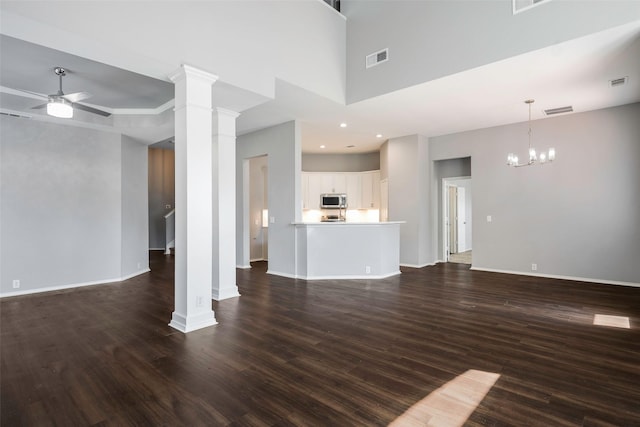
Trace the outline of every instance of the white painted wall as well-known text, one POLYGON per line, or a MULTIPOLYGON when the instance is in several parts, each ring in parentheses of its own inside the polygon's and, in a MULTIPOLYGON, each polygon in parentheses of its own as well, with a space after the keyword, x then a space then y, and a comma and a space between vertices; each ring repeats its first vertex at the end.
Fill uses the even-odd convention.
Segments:
POLYGON ((290 1, 190 1, 187 8, 182 1, 142 2, 129 1, 119 2, 98 0, 89 2, 3 1, 1 5, 0 23, 4 34, 135 72, 164 80, 181 64, 185 63, 218 75, 222 82, 273 98, 276 77, 338 102, 344 102, 346 43, 346 21, 344 17, 318 0, 290 1))
POLYGON ((2 184, 0 191, 1 216, 0 221, 0 292, 4 295, 15 292, 25 293, 91 283, 116 280, 148 268, 147 247, 146 167, 146 148, 116 134, 32 120, 0 117, 0 177, 2 184), (21 281, 20 289, 13 289, 12 282, 15 278, 21 281))
POLYGON ((120 277, 127 277, 148 270, 149 260, 148 244, 149 238, 148 213, 149 206, 148 201, 148 145, 141 144, 126 136, 122 136, 121 155, 121 197, 122 203, 121 208, 122 234, 121 247, 121 272, 120 277))
POLYGON ((243 196, 244 189, 249 187, 245 183, 244 163, 246 159, 264 155, 268 155, 268 203, 269 215, 275 222, 269 224, 269 272, 282 275, 295 276, 296 255, 294 222, 301 222, 301 142, 299 124, 293 121, 237 137, 236 156, 236 211, 237 265, 248 265, 249 250, 244 250, 249 243, 248 235, 249 225, 249 209, 243 196))
POLYGON ((471 156, 473 185, 473 264, 475 268, 531 273, 531 263, 537 263, 537 274, 574 277, 602 281, 640 283, 640 226, 640 194, 637 190, 640 177, 640 103, 534 121, 532 125, 534 147, 556 147, 557 159, 553 164, 516 169, 505 166, 506 153, 518 151, 524 153, 527 147, 527 122, 432 138, 429 147, 432 160, 471 156), (488 224, 486 216, 491 214, 493 221, 488 224))
POLYGON ((464 0, 448 1, 379 0, 342 0, 341 9, 348 19, 347 36, 347 102, 351 103, 460 72, 627 23, 640 19, 640 3, 636 0, 609 1, 605 0, 551 1, 513 16, 511 0, 487 1, 464 0), (389 61, 368 69, 365 68, 365 56, 385 48, 389 48, 389 61))
POLYGON ((432 227, 429 219, 430 207, 429 164, 428 141, 425 137, 418 135, 414 135, 398 138, 390 139, 380 153, 386 158, 381 158, 381 165, 386 165, 385 171, 388 175, 389 195, 389 221, 407 221, 400 228, 400 264, 408 266, 423 266, 433 262, 432 248, 430 244, 432 227))

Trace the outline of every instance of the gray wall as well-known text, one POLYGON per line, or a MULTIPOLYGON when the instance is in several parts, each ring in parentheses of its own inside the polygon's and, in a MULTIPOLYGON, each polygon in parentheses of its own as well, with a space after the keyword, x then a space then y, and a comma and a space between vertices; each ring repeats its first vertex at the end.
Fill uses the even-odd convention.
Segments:
POLYGON ((149 238, 148 209, 148 149, 145 144, 141 144, 126 136, 122 136, 121 161, 122 174, 121 183, 122 210, 121 277, 126 277, 139 272, 148 268, 149 258, 148 246, 149 238))
POLYGON ((400 261, 401 265, 417 267, 426 265, 432 261, 431 234, 432 229, 429 219, 430 192, 428 171, 429 159, 427 138, 418 135, 389 139, 386 145, 385 149, 380 152, 387 157, 380 162, 387 165, 389 192, 389 221, 406 221, 400 228, 400 261))
POLYGON ((237 265, 246 265, 244 248, 249 244, 249 225, 248 210, 245 218, 244 193, 245 188, 244 175, 244 160, 263 155, 268 155, 268 202, 269 216, 275 218, 275 223, 269 223, 269 271, 277 274, 294 276, 296 255, 294 222, 301 220, 301 142, 299 124, 293 121, 237 137, 236 156, 236 176, 237 202, 236 217, 237 229, 236 233, 237 243, 237 265))
POLYGON ((148 206, 149 240, 148 247, 151 249, 164 249, 166 244, 165 239, 165 221, 164 216, 175 207, 175 151, 166 149, 148 148, 148 206), (170 204, 170 208, 165 207, 170 204))
POLYGON ((435 254, 438 260, 443 261, 442 257, 443 249, 443 232, 442 228, 443 218, 442 214, 443 210, 442 201, 442 186, 443 178, 460 177, 466 177, 471 176, 471 159, 467 157, 463 158, 443 160, 433 162, 433 174, 432 191, 436 196, 433 202, 436 210, 437 224, 437 251, 435 254))
POLYGON ((342 0, 341 11, 347 18, 347 103, 351 103, 467 70, 636 20, 640 18, 640 4, 637 0, 617 1, 600 0, 566 1, 551 1, 513 16, 511 1, 443 0, 418 1, 412 0, 342 0), (371 68, 365 69, 365 56, 389 47, 389 61, 371 68))
POLYGON ((376 170, 380 170, 380 153, 376 151, 368 153, 338 154, 302 154, 302 170, 306 172, 358 172, 376 170))
POLYGON ((551 164, 516 169, 505 166, 506 153, 513 152, 525 154, 527 147, 527 123, 521 123, 438 137, 430 139, 430 153, 433 160, 471 156, 473 184, 473 267, 529 273, 532 263, 537 263, 538 269, 536 273, 607 281, 640 283, 640 194, 638 187, 640 177, 640 103, 534 121, 532 125, 533 145, 540 150, 552 146, 556 148, 557 160, 551 164), (493 221, 487 223, 486 216, 491 214, 493 221))
POLYGON ((27 292, 94 282, 116 280, 135 271, 148 268, 148 262, 140 247, 146 248, 146 228, 141 231, 135 228, 146 224, 146 209, 141 207, 137 197, 145 198, 146 190, 145 180, 140 181, 142 172, 133 169, 147 169, 144 159, 140 160, 147 147, 136 147, 132 141, 123 142, 121 135, 82 128, 24 119, 0 117, 1 190, 0 247, 0 291, 4 294, 12 292, 27 292), (11 288, 14 278, 22 281, 19 289, 11 288), (122 181, 123 177, 134 180, 130 184, 122 181), (143 162, 136 165, 136 159, 143 162))

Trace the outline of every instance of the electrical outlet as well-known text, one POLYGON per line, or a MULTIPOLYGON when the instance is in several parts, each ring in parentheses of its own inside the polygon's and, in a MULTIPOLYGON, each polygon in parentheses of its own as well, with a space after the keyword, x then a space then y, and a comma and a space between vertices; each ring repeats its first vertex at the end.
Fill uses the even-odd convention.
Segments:
POLYGON ((13 280, 13 283, 12 284, 14 289, 16 289, 20 288, 20 280, 13 280))
POLYGON ((537 271, 537 265, 536 263, 532 263, 531 266, 531 270, 533 271, 537 271))
POLYGON ((171 205, 170 204, 166 204, 165 207, 167 209, 171 209, 171 205))
POLYGON ((138 262, 137 264, 137 268, 140 269, 141 267, 141 262, 138 262))
POLYGON ((202 307, 203 305, 203 300, 202 296, 197 296, 196 299, 196 307, 202 307))
POLYGON ((492 222, 492 217, 493 216, 489 215, 487 217, 487 222, 492 222))
POLYGON ((366 266, 365 268, 366 274, 370 274, 371 272, 371 268, 370 266, 366 266))

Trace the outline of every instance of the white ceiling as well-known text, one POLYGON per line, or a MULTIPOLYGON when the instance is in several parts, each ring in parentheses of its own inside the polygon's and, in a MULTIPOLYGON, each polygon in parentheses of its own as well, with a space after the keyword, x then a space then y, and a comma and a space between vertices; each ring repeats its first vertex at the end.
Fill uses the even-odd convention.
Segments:
MULTIPOLYGON (((415 86, 349 105, 343 105, 282 81, 276 81, 276 91, 274 100, 220 82, 214 85, 214 96, 228 107, 242 112, 237 125, 240 134, 296 119, 302 123, 303 152, 343 153, 375 151, 386 139, 413 134, 433 136, 524 121, 528 118, 524 99, 534 98, 533 119, 544 118, 543 109, 572 105, 576 113, 640 101, 640 20, 636 22, 415 86), (608 80, 625 76, 629 78, 625 86, 609 88, 608 80), (345 129, 338 126, 343 122, 349 124, 345 129)), ((108 108, 116 114, 116 119, 96 118, 89 114, 78 114, 75 120, 87 125, 120 127, 147 144, 164 140, 171 131, 171 120, 163 125, 162 132, 136 128, 117 113, 148 113, 163 106, 163 112, 173 96, 173 84, 5 36, 1 36, 0 109, 42 116, 42 110, 30 110, 41 101, 27 95, 21 95, 13 89, 23 89, 46 94, 56 92, 58 83, 52 69, 59 65, 69 69, 69 75, 62 81, 65 92, 87 91, 93 94, 87 104, 108 108)))

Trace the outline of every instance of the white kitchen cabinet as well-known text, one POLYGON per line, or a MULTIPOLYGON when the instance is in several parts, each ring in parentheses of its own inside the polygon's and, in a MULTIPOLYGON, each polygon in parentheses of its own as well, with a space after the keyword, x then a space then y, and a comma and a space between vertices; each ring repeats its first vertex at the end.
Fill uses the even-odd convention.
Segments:
POLYGON ((305 209, 320 209, 320 194, 324 193, 323 188, 324 174, 310 173, 303 173, 303 176, 306 176, 307 184, 307 193, 303 196, 305 209))
POLYGON ((366 209, 379 208, 380 192, 380 176, 379 171, 369 171, 367 172, 341 172, 337 173, 325 172, 302 172, 303 209, 319 209, 320 201, 320 195, 326 193, 343 193, 347 195, 347 200, 349 209, 366 209))
POLYGON ((327 193, 334 193, 347 194, 347 173, 333 173, 329 175, 331 175, 332 179, 332 185, 327 193))
POLYGON ((379 209, 380 205, 380 171, 369 171, 361 173, 361 209, 379 209))
POLYGON ((347 173, 346 176, 346 189, 348 209, 358 209, 362 208, 361 203, 361 178, 360 173, 347 173))

